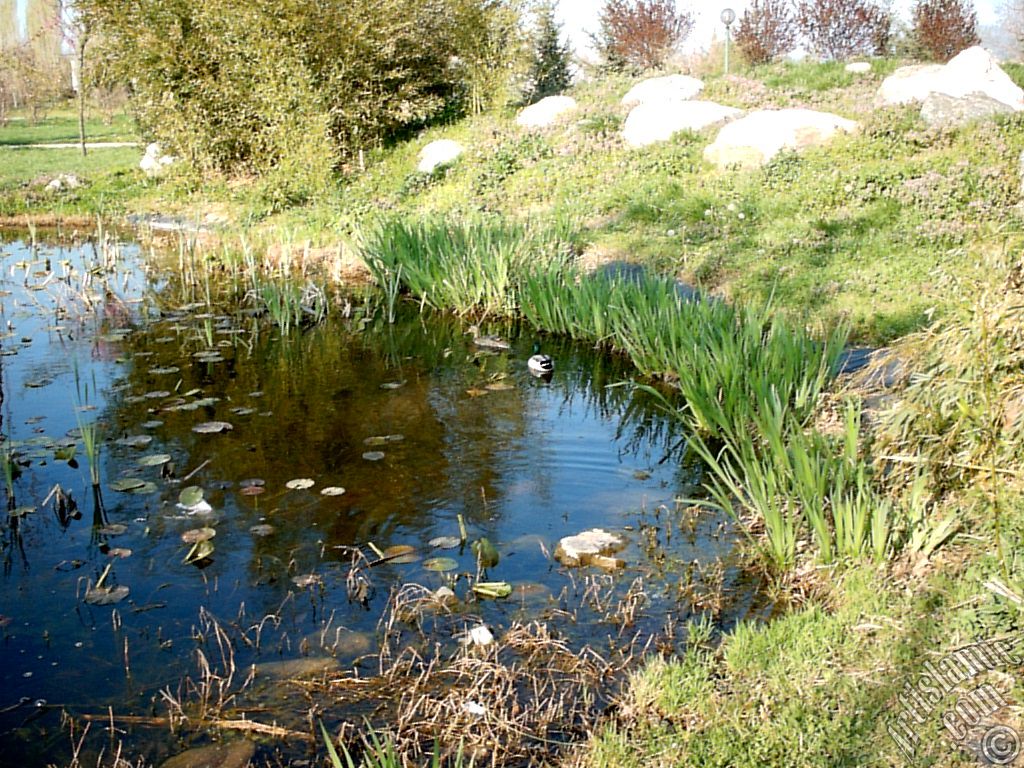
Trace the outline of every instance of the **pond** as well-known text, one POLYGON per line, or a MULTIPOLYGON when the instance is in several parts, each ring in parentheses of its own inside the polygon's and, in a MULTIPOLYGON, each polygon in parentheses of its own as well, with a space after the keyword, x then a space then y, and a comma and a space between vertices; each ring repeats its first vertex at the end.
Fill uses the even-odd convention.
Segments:
MULTIPOLYGON (((93 727, 81 754, 113 749, 112 716, 121 749, 155 763, 209 737, 195 722, 197 708, 212 710, 211 682, 229 677, 240 691, 254 665, 292 680, 311 664, 373 680, 388 659, 407 651, 456 655, 474 627, 485 626, 497 639, 512 627, 540 621, 574 650, 684 646, 686 621, 709 614, 721 628, 762 609, 755 587, 731 558, 736 535, 726 519, 681 501, 699 492, 701 469, 685 457, 685 435, 643 393, 618 384, 632 375, 625 361, 557 340, 541 339, 556 365, 550 382, 531 376, 525 364, 536 338, 513 327, 495 328, 513 340, 509 352, 490 353, 475 346, 464 321, 409 313, 390 326, 362 300, 350 298, 320 326, 283 335, 250 307, 208 305, 181 289, 180 273, 147 264, 139 245, 116 241, 30 246, 17 239, 2 244, 2 446, 13 494, 1 525, 0 648, 0 765, 67 763, 84 724, 93 727), (552 557, 561 537, 600 527, 623 537, 622 569, 567 568, 552 557), (428 621, 402 613, 404 595, 429 596, 445 585, 456 595, 428 621), (470 588, 479 580, 511 585, 511 597, 490 600, 470 588), (480 574, 474 543, 485 537, 497 558, 480 574)), ((261 755, 305 765, 319 735, 311 730, 310 700, 266 693, 246 699, 233 690, 216 715, 277 724, 310 737, 294 745, 256 732, 261 755)), ((316 711, 330 727, 380 710, 379 703, 366 702, 316 711)))

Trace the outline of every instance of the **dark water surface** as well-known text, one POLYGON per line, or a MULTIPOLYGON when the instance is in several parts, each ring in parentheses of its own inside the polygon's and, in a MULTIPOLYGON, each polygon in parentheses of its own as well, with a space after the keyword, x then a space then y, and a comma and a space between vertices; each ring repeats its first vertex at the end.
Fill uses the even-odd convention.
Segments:
MULTIPOLYGON (((195 675, 202 609, 218 619, 231 637, 238 666, 321 655, 374 672, 380 620, 393 587, 411 581, 436 590, 446 579, 416 563, 374 566, 367 605, 348 600, 349 547, 411 545, 421 557, 455 557, 460 575, 476 573, 470 548, 439 551, 427 544, 437 536, 458 536, 457 514, 464 516, 470 541, 486 535, 502 556, 486 576, 521 589, 508 600, 464 603, 468 624, 483 621, 498 635, 514 620, 573 618, 559 627, 574 646, 604 646, 621 631, 580 598, 587 575, 603 578, 621 593, 642 576, 649 597, 634 629, 658 632, 702 612, 680 596, 681 575, 729 554, 734 541, 724 521, 709 511, 687 522, 676 499, 695 493, 700 470, 682 459, 681 437, 670 420, 626 387, 607 388, 631 376, 623 361, 568 344, 544 340, 557 365, 550 383, 530 377, 525 364, 534 338, 519 337, 508 354, 483 355, 474 350, 463 324, 450 318, 409 317, 392 326, 354 314, 285 338, 249 311, 185 304, 171 276, 141 268, 137 245, 30 248, 18 240, 2 244, 2 431, 16 467, 13 513, 0 518, 0 765, 66 763, 72 743, 60 712, 164 717, 168 710, 161 689, 176 693, 184 675, 195 675), (625 570, 613 579, 587 569, 565 569, 551 558, 559 538, 594 526, 626 534, 625 570), (101 437, 99 494, 89 487, 89 462, 77 429, 96 421, 101 437), (213 557, 188 565, 182 533, 202 526, 215 529, 213 557), (128 587, 128 597, 110 606, 87 603, 85 590, 105 573, 104 587, 128 587), (201 486, 213 512, 194 515, 176 506, 186 485, 201 486), (43 501, 56 484, 74 496, 78 514, 59 514, 43 501), (157 454, 171 455, 173 478, 138 460, 157 454), (231 431, 201 435, 193 427, 216 419, 232 424, 231 431), (118 480, 151 482, 137 493, 112 490, 118 480), (247 496, 240 482, 261 479, 264 493, 247 496), (313 487, 289 491, 286 482, 309 478, 313 487), (344 495, 322 496, 326 487, 344 487, 344 495), (363 458, 371 450, 385 453, 381 460, 363 458), (201 467, 185 484, 177 479, 201 467)), ((165 729, 125 726, 119 736, 130 750, 156 760, 179 748, 165 729)), ((714 616, 723 625, 748 612, 753 592, 731 566, 719 575, 731 602, 714 616)), ((468 580, 463 576, 454 589, 465 600, 468 580)))

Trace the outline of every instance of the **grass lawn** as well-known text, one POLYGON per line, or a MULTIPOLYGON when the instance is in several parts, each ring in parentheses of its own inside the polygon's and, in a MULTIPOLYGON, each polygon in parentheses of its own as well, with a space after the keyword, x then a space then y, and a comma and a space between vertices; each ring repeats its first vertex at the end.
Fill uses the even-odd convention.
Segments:
MULTIPOLYGON (((80 139, 77 114, 72 115, 63 112, 50 115, 34 123, 21 115, 15 114, 19 119, 11 120, 4 126, 0 126, 0 147, 15 146, 38 143, 55 143, 76 142, 80 139)), ((86 121, 86 140, 90 142, 107 142, 140 141, 132 120, 128 115, 120 114, 114 116, 110 122, 94 117, 88 117, 86 121)))

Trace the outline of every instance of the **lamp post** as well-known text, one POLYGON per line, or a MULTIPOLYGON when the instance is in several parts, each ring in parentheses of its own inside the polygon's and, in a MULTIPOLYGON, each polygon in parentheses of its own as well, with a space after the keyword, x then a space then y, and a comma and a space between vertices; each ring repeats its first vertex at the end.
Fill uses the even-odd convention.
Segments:
POLYGON ((729 75, 729 56, 731 32, 731 25, 736 21, 736 14, 733 9, 726 7, 721 13, 720 18, 726 29, 724 65, 725 74, 729 75))

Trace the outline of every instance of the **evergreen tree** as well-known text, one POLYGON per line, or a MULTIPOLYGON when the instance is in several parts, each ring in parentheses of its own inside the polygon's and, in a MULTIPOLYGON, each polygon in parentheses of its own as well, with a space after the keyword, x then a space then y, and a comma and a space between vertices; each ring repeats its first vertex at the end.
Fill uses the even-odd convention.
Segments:
POLYGON ((536 13, 536 27, 534 37, 534 56, 530 73, 530 102, 564 91, 571 84, 570 63, 570 47, 568 42, 561 39, 561 29, 555 17, 557 4, 556 0, 545 0, 538 7, 536 13))

